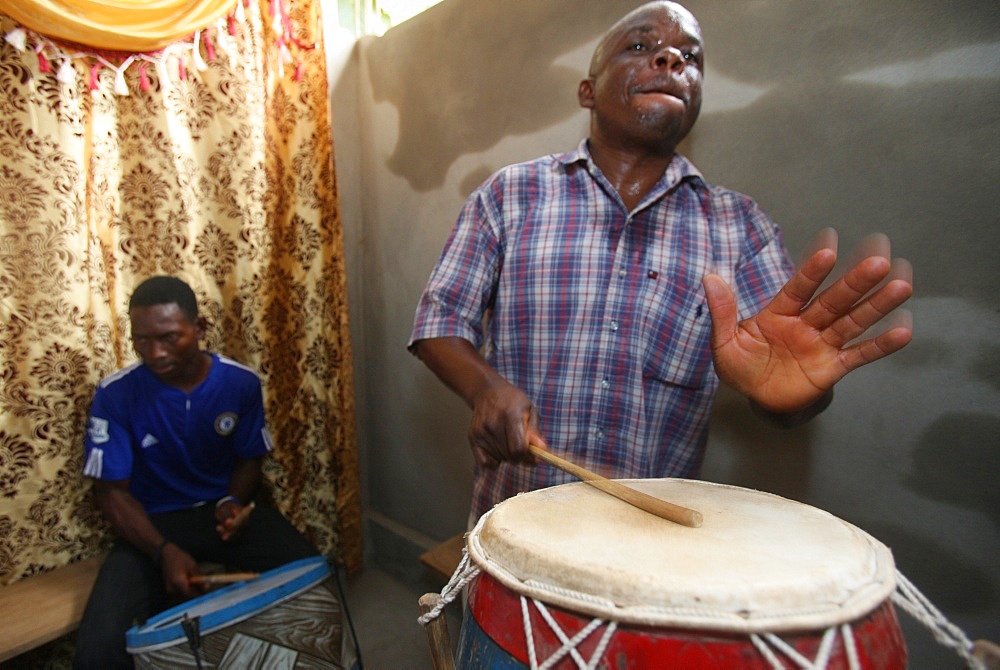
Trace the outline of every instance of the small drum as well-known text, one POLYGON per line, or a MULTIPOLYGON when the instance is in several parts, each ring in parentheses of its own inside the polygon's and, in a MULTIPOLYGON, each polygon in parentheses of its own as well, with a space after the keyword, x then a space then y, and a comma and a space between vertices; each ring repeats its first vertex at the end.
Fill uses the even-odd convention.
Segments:
POLYGON ((662 479, 623 482, 643 492, 703 513, 703 526, 693 529, 662 520, 580 482, 522 494, 505 501, 483 516, 467 538, 468 606, 458 646, 457 666, 461 668, 642 668, 665 667, 702 668, 905 668, 906 646, 890 596, 896 587, 896 572, 890 550, 863 531, 818 509, 762 492, 692 480, 662 479))
POLYGON ((297 561, 264 573, 251 581, 234 584, 186 602, 151 618, 144 626, 131 628, 126 635, 127 649, 133 656, 136 668, 298 668, 341 668, 341 618, 339 601, 329 586, 331 570, 325 558, 320 556, 297 561), (186 622, 197 622, 198 635, 193 646, 184 628, 191 626, 186 622))

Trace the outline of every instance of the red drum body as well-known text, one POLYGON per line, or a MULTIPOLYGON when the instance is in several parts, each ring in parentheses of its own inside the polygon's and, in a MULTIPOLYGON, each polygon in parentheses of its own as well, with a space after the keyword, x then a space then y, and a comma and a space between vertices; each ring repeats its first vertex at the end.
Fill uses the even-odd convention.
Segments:
POLYGON ((480 573, 469 585, 468 607, 459 642, 457 665, 461 668, 777 668, 788 667, 905 669, 906 647, 890 597, 895 588, 895 568, 889 550, 859 529, 815 508, 760 492, 695 480, 628 480, 627 485, 703 513, 701 528, 688 528, 654 517, 579 482, 519 495, 499 505, 482 518, 467 539, 469 557, 480 573))

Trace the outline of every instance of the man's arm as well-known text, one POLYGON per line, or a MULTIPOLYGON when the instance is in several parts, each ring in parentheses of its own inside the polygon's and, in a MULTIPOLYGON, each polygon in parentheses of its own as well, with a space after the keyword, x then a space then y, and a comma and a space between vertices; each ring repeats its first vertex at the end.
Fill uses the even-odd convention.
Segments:
POLYGON ((118 536, 125 540, 154 560, 161 568, 167 590, 191 596, 196 594, 190 583, 190 577, 199 573, 197 564, 192 557, 180 548, 166 540, 155 527, 142 506, 129 492, 129 480, 108 481, 95 479, 95 496, 99 508, 118 536))
POLYGON ((538 418, 533 404, 525 393, 508 382, 487 362, 469 341, 458 337, 423 339, 415 343, 414 350, 419 359, 473 410, 468 436, 475 461, 480 467, 495 467, 500 460, 535 462, 527 446, 529 442, 543 447, 547 445, 538 428, 538 418))

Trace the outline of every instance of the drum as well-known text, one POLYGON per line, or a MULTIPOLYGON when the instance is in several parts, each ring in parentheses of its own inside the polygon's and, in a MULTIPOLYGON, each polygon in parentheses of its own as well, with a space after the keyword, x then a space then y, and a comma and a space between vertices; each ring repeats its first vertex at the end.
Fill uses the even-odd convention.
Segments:
POLYGON ((127 649, 133 656, 136 668, 303 668, 341 668, 341 619, 339 602, 330 586, 331 570, 325 558, 316 557, 296 561, 262 574, 256 579, 231 585, 191 600, 151 618, 145 625, 133 627, 126 634, 127 649), (197 629, 193 645, 186 630, 196 623, 197 629))
POLYGON ((906 648, 892 601, 896 572, 890 550, 860 529, 816 508, 757 491, 687 479, 625 480, 628 486, 703 513, 703 525, 697 529, 674 524, 632 507, 581 482, 521 494, 502 503, 482 517, 467 539, 467 571, 478 574, 468 582, 468 602, 455 661, 459 668, 642 668, 665 667, 702 668, 906 668, 906 648))

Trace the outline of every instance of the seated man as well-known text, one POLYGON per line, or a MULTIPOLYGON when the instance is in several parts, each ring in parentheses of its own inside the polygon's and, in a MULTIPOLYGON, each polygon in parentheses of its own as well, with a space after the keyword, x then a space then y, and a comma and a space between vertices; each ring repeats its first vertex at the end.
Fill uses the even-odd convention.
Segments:
POLYGON ((319 553, 274 507, 258 503, 249 515, 239 515, 252 500, 261 478, 261 460, 273 447, 265 422, 261 384, 256 372, 229 359, 199 348, 204 329, 193 290, 177 277, 157 276, 142 282, 131 297, 129 307, 133 345, 142 360, 101 380, 93 400, 85 443, 85 475, 94 478, 96 503, 118 537, 98 576, 77 635, 74 668, 132 667, 132 659, 126 650, 125 631, 167 607, 169 594, 187 597, 201 593, 191 578, 199 574, 198 561, 217 562, 237 569, 261 572, 319 553))

